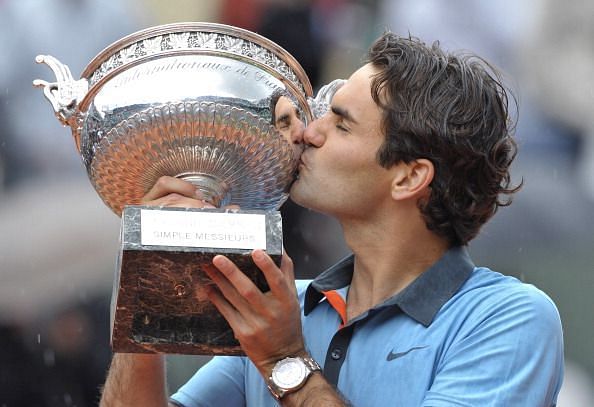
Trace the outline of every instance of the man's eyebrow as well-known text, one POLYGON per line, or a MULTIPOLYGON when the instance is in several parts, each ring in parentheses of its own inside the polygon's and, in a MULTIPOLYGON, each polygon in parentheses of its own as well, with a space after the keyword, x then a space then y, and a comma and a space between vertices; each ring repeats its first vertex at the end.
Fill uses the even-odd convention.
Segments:
POLYGON ((339 116, 348 121, 354 124, 358 124, 358 123, 350 113, 349 111, 343 108, 335 106, 331 106, 331 110, 335 115, 339 116))
POLYGON ((291 120, 291 117, 289 113, 285 113, 276 118, 275 123, 275 125, 279 125, 282 123, 286 125, 289 125, 291 120))

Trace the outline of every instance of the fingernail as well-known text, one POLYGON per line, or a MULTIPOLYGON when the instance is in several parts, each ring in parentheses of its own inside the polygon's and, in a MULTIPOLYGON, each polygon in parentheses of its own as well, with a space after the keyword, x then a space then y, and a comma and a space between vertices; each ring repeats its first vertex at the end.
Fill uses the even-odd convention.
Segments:
POLYGON ((264 257, 263 251, 258 249, 253 251, 253 256, 254 260, 262 260, 264 257))
POLYGON ((217 256, 213 257, 212 262, 215 266, 217 266, 217 262, 219 266, 223 266, 226 262, 226 257, 221 255, 215 255, 217 256))

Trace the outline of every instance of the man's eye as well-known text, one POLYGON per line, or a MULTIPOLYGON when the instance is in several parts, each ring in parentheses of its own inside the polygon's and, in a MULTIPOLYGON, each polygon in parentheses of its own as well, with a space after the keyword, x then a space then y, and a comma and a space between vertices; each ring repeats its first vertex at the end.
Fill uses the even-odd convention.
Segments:
POLYGON ((289 116, 287 115, 283 115, 276 120, 275 127, 279 130, 285 130, 289 128, 291 124, 291 120, 289 116))
POLYGON ((343 132, 347 132, 349 131, 348 128, 347 128, 341 123, 337 123, 336 126, 336 128, 343 132))

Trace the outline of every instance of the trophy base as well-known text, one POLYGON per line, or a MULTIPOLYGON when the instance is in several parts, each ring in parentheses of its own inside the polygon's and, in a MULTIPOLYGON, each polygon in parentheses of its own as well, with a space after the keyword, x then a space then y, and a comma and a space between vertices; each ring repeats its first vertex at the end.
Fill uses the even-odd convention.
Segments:
MULTIPOLYGON (((224 318, 206 297, 205 287, 214 284, 203 270, 213 268, 212 259, 216 254, 223 254, 236 264, 263 292, 269 289, 264 277, 251 258, 252 248, 176 246, 180 241, 158 245, 145 234, 172 236, 173 232, 158 232, 154 229, 146 230, 142 222, 148 223, 148 216, 166 216, 173 215, 186 219, 185 224, 192 228, 196 221, 192 214, 199 214, 203 222, 217 223, 212 218, 221 214, 230 216, 234 225, 247 215, 259 215, 265 226, 261 231, 253 230, 231 235, 227 226, 222 224, 221 234, 210 234, 219 244, 223 237, 243 236, 247 242, 249 233, 265 233, 265 250, 279 266, 282 254, 282 224, 280 213, 275 211, 250 211, 228 212, 220 210, 203 210, 179 208, 160 208, 136 206, 127 206, 122 214, 121 247, 113 290, 111 313, 111 344, 114 352, 131 353, 162 353, 216 355, 244 355, 230 327, 224 318)), ((180 231, 177 236, 189 237, 190 232, 180 231)))

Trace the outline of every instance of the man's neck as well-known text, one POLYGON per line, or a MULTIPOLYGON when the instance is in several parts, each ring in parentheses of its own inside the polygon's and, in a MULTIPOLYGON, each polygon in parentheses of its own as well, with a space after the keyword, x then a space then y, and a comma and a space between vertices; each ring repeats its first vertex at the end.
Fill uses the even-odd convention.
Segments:
POLYGON ((409 223, 392 228, 384 223, 377 226, 366 224, 343 224, 346 241, 355 256, 354 272, 347 300, 347 316, 349 320, 353 318, 401 291, 438 260, 448 249, 447 242, 425 228, 409 223))

